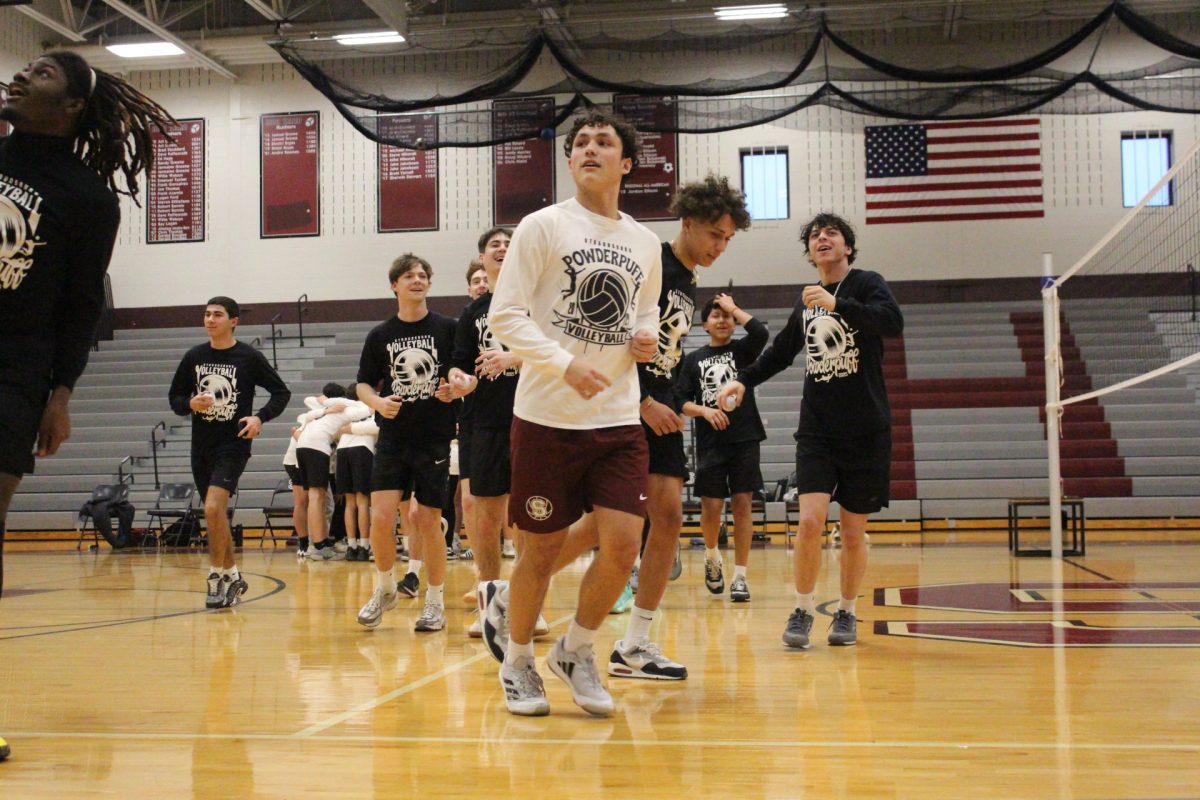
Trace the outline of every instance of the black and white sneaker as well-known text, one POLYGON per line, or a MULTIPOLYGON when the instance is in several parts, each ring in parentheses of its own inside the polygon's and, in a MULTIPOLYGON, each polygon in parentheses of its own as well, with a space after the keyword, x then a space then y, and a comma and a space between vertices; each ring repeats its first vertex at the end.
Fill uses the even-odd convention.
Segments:
POLYGON ((483 639, 491 654, 498 662, 503 663, 509 640, 509 633, 506 607, 500 598, 502 590, 509 585, 507 581, 495 580, 493 581, 481 581, 478 587, 478 605, 483 639))
POLYGON ((419 578, 416 573, 410 572, 405 574, 404 578, 399 582, 397 588, 398 592, 408 597, 415 597, 419 594, 420 584, 419 578))
POLYGON ((207 583, 206 600, 205 602, 206 608, 215 609, 223 607, 225 598, 224 589, 220 574, 215 572, 208 574, 207 583))
POLYGON ((683 680, 687 678, 687 668, 662 655, 658 645, 650 642, 633 643, 627 647, 623 640, 616 641, 608 665, 608 673, 613 676, 620 677, 662 680, 683 680))
POLYGON ((712 559, 705 557, 705 585, 709 592, 715 595, 719 595, 724 591, 725 585, 723 574, 723 564, 721 560, 717 559, 712 559))
POLYGON ((737 576, 730 585, 730 597, 731 601, 736 603, 743 602, 748 602, 750 599, 750 594, 745 577, 737 576))
POLYGON ((248 584, 240 574, 237 579, 231 579, 227 578, 222 581, 224 592, 224 598, 223 607, 232 607, 240 603, 240 599, 246 592, 248 588, 248 584))

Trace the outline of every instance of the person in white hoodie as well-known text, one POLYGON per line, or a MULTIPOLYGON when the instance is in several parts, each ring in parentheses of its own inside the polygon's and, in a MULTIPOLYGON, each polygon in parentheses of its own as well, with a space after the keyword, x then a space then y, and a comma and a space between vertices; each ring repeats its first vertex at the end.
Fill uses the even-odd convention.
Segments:
POLYGON ((318 399, 323 407, 322 412, 302 427, 296 439, 296 458, 301 481, 308 494, 308 530, 310 541, 307 557, 311 560, 336 560, 343 557, 328 539, 327 519, 325 513, 333 443, 343 425, 361 420, 371 414, 369 408, 361 402, 347 400, 345 388, 337 383, 327 383, 318 399))
POLYGON ((516 391, 511 438, 512 470, 509 515, 516 528, 526 533, 509 585, 499 580, 480 583, 484 638, 492 655, 502 661, 500 679, 511 714, 546 715, 550 708, 534 662, 533 631, 569 528, 586 511, 594 511, 599 533, 599 549, 582 581, 576 615, 566 635, 555 642, 547 658, 548 668, 567 683, 578 706, 595 715, 610 715, 615 707, 596 670, 594 644, 596 632, 623 589, 638 552, 646 508, 648 451, 640 420, 637 362, 649 360, 657 350, 658 305, 662 276, 662 249, 656 234, 617 209, 621 183, 637 164, 637 132, 629 123, 613 115, 594 110, 576 120, 563 145, 576 189, 575 197, 526 216, 514 232, 489 312, 490 331, 523 362, 516 391))

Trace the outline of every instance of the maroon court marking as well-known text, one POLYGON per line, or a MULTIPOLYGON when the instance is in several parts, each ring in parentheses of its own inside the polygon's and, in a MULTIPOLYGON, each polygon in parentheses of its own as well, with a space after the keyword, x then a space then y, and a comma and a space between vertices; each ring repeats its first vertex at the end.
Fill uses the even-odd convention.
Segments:
POLYGON ((1080 621, 1066 621, 1060 624, 1049 621, 1010 621, 996 622, 974 621, 932 622, 876 621, 873 628, 876 635, 1037 648, 1062 646, 1072 648, 1095 647, 1200 647, 1200 626, 1188 628, 1170 627, 1094 627, 1080 621))
POLYGON ((1092 581, 1062 583, 1063 592, 1094 590, 1121 591, 1146 594, 1142 598, 1122 600, 1069 598, 1058 605, 1040 595, 1057 589, 1055 584, 1047 582, 938 584, 875 589, 875 606, 917 608, 1002 614, 1025 613, 1169 613, 1200 613, 1200 582, 1144 582, 1092 581), (1151 594, 1157 590, 1194 590, 1196 598, 1164 600, 1154 598, 1151 594))

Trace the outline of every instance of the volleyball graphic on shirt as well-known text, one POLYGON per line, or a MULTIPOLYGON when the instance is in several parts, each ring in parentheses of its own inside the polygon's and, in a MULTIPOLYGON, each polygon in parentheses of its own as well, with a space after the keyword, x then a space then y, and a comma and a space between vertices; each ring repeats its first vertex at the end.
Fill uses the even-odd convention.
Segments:
POLYGON ((613 328, 619 325, 626 317, 629 307, 629 289, 625 280, 617 273, 611 270, 597 270, 590 273, 581 283, 576 295, 576 303, 580 316, 594 328, 613 328))
POLYGON ((667 295, 666 307, 661 309, 658 333, 658 350, 646 367, 650 373, 663 378, 670 378, 683 353, 681 341, 690 329, 695 306, 693 299, 683 292, 673 289, 667 295))
POLYGON ((847 377, 858 372, 859 351, 855 343, 854 331, 846 327, 838 316, 827 314, 818 314, 808 319, 805 336, 806 358, 806 368, 809 375, 819 382, 825 382, 837 378, 847 377))
MULTIPOLYGON (((205 372, 199 375, 197 383, 197 394, 210 394, 214 400, 213 405, 202 412, 203 417, 209 421, 228 421, 233 419, 237 412, 238 393, 236 389, 236 380, 216 372, 205 372)), ((201 367, 198 372, 205 368, 201 367)))
MULTIPOLYGON (((25 210, 12 199, 0 192, 0 290, 15 290, 20 286, 33 264, 32 256, 35 248, 44 242, 37 241, 35 235, 40 214, 35 210, 25 210)), ((41 204, 41 197, 24 191, 21 196, 27 196, 37 204, 41 204)))
POLYGON ((716 399, 719 391, 727 383, 735 378, 736 372, 731 354, 723 354, 729 358, 720 358, 706 359, 701 362, 701 401, 703 405, 713 408, 717 407, 716 399))

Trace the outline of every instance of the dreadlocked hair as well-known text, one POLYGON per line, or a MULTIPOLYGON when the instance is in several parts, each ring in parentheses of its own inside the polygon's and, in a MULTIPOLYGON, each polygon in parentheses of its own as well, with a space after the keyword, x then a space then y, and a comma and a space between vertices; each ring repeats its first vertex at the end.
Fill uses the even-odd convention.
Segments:
POLYGON ((60 64, 67 77, 69 93, 86 101, 75 134, 75 152, 85 164, 102 178, 113 192, 127 194, 137 203, 139 191, 138 175, 153 168, 154 154, 151 130, 156 129, 170 139, 168 127, 176 121, 163 107, 120 78, 100 70, 93 70, 83 58, 69 51, 53 51, 44 55, 60 64), (119 188, 116 177, 118 170, 124 177, 125 190, 119 188), (92 84, 93 71, 95 76, 94 88, 92 84))

